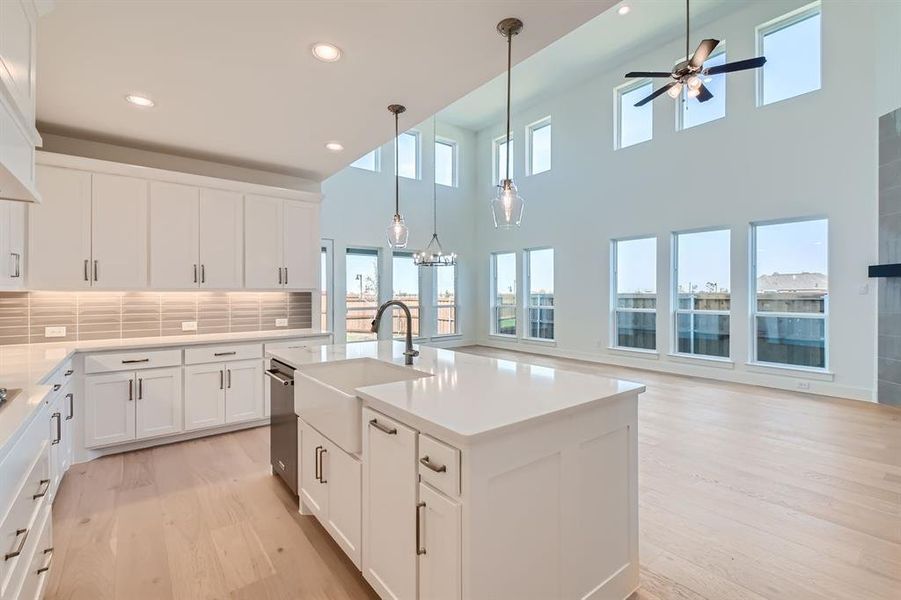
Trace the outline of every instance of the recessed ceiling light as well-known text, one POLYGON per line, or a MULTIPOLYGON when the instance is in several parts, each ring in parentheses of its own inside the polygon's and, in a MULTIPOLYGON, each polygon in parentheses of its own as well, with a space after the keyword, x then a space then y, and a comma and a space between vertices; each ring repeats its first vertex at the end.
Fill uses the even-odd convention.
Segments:
POLYGON ((133 105, 146 108, 150 108, 155 106, 155 102, 149 97, 137 94, 129 94, 125 96, 125 100, 133 105))
POLYGON ((320 42, 313 45, 312 50, 313 55, 318 59, 325 62, 334 62, 340 59, 342 55, 341 51, 337 46, 327 43, 320 42))
POLYGON ((627 15, 631 10, 631 7, 627 5, 623 5, 618 8, 617 13, 621 16, 627 15))
POLYGON ((338 152, 343 151, 344 147, 341 143, 337 142, 329 142, 325 144, 325 148, 330 151, 334 152, 338 152))

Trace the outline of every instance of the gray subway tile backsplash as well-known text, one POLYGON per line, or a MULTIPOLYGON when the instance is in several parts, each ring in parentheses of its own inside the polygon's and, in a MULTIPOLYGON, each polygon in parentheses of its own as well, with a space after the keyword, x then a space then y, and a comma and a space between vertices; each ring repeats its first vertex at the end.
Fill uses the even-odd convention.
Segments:
POLYGON ((69 341, 236 332, 268 331, 286 328, 276 326, 276 319, 287 319, 288 328, 312 328, 312 295, 308 292, 37 292, 0 292, 0 345, 69 341), (65 336, 48 338, 45 334, 46 327, 65 327, 65 336), (197 322, 197 331, 183 331, 182 322, 197 322))

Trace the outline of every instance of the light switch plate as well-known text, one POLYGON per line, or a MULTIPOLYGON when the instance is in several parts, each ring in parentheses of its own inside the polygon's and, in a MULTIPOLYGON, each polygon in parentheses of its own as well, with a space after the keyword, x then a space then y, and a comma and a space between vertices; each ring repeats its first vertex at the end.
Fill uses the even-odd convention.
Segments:
POLYGON ((278 327, 287 327, 288 323, 288 319, 284 318, 277 318, 275 321, 275 326, 278 327))
POLYGON ((65 337, 67 330, 65 326, 58 326, 56 327, 45 327, 45 337, 48 338, 65 337))
POLYGON ((182 331, 197 331, 197 321, 186 321, 182 323, 182 331))

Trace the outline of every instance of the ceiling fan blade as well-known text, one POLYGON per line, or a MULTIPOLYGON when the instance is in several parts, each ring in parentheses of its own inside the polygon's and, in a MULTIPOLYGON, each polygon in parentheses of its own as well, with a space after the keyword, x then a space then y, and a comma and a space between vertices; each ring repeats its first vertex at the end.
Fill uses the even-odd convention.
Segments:
POLYGON ((640 107, 643 106, 657 97, 663 94, 673 86, 676 85, 676 82, 670 82, 661 87, 652 93, 648 96, 633 105, 636 107, 640 107))
POLYGON ((690 59, 689 64, 690 66, 698 68, 702 67, 704 63, 719 43, 719 40, 713 39, 704 39, 699 45, 697 49, 690 59))
POLYGON ((659 77, 671 77, 672 73, 668 72, 642 71, 632 71, 624 75, 625 78, 659 77))
POLYGON ((756 58, 737 61, 707 68, 702 71, 702 75, 713 75, 751 69, 762 67, 766 62, 766 57, 758 57, 756 58))
POLYGON ((699 93, 697 97, 696 97, 699 102, 706 102, 714 97, 707 87, 702 83, 698 89, 699 93))

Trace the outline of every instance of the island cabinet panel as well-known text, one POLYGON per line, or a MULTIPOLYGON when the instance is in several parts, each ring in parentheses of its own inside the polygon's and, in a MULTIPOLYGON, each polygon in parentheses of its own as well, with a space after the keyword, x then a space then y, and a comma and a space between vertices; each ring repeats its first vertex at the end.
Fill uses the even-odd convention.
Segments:
POLYGON ((136 438, 141 439, 177 433, 183 431, 182 380, 182 367, 144 370, 136 374, 136 438))
POLYGON ((321 476, 327 488, 327 508, 324 526, 357 567, 361 569, 361 540, 362 536, 361 525, 361 464, 356 458, 346 453, 330 441, 326 441, 325 452, 321 459, 323 466, 321 476))
POLYGON ((135 440, 135 413, 133 372, 119 372, 107 374, 86 376, 85 381, 85 446, 90 448, 135 440))
POLYGON ((147 267, 148 259, 147 228, 148 217, 147 212, 148 182, 142 179, 104 174, 92 174, 92 287, 115 290, 147 288, 147 267))
POLYGON ((188 289, 198 287, 200 279, 199 241, 199 190, 192 186, 156 181, 150 183, 150 284, 153 289, 188 289))
POLYGON ((419 560, 419 598, 431 600, 462 600, 462 587, 461 554, 462 550, 461 531, 461 505, 436 491, 426 484, 419 484, 420 553, 419 560))
POLYGON ((321 434, 305 423, 302 428, 301 442, 300 485, 300 499, 313 514, 322 521, 327 505, 327 498, 328 488, 320 479, 320 453, 325 448, 326 440, 321 434))
POLYGON ((381 597, 405 600, 417 598, 417 556, 415 542, 417 511, 417 434, 415 430, 368 408, 364 408, 363 417, 364 486, 363 499, 363 575, 381 597))
POLYGON ((225 381, 224 364, 206 364, 186 366, 184 370, 185 374, 185 430, 191 430, 219 426, 225 424, 225 381))

